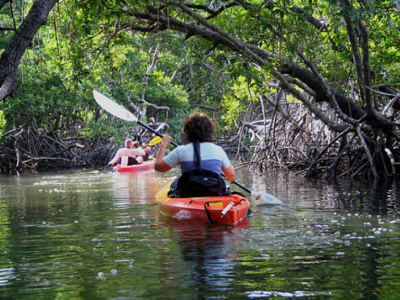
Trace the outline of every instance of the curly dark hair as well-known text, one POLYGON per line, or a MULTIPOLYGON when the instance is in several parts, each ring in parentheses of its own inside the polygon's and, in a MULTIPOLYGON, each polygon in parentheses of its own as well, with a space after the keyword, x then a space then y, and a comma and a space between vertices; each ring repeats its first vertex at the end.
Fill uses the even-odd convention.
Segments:
POLYGON ((202 113, 196 113, 188 117, 184 124, 184 128, 185 138, 188 142, 194 142, 197 140, 200 142, 212 142, 213 138, 212 137, 214 129, 214 124, 212 119, 206 115, 202 113))

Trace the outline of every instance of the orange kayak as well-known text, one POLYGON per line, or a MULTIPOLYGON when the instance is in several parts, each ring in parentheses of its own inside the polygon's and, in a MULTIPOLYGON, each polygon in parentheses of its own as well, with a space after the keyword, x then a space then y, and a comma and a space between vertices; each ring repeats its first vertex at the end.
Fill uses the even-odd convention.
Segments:
POLYGON ((234 225, 236 224, 246 217, 251 203, 243 196, 236 194, 225 196, 195 197, 183 198, 169 198, 168 193, 171 184, 173 180, 170 180, 156 196, 156 200, 160 207, 161 212, 176 219, 185 220, 196 220, 205 221, 213 223, 229 224, 234 225))
POLYGON ((155 161, 146 161, 140 164, 125 166, 118 165, 113 167, 113 171, 116 172, 134 172, 138 171, 147 170, 154 168, 155 161))

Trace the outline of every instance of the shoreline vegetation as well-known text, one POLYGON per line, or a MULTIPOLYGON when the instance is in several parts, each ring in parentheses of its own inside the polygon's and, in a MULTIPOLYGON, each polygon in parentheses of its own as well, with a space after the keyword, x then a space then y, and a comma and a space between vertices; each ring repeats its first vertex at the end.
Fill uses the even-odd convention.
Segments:
MULTIPOLYGON (((307 109, 300 102, 291 102, 281 99, 279 103, 273 102, 272 97, 264 105, 264 113, 272 117, 264 120, 261 114, 256 114, 261 107, 254 108, 253 119, 241 124, 240 129, 236 132, 228 134, 219 134, 215 142, 231 154, 236 154, 238 161, 236 168, 250 168, 260 173, 274 171, 293 172, 299 176, 329 179, 335 177, 355 178, 359 177, 368 178, 372 177, 371 168, 368 168, 369 158, 362 143, 355 141, 356 134, 349 134, 349 139, 343 138, 347 135, 332 132, 320 121, 312 117, 307 109)), ((68 130, 64 127, 62 135, 59 129, 50 131, 26 125, 6 133, 8 144, 2 146, 1 152, 0 167, 3 174, 13 174, 21 172, 43 171, 59 169, 82 168, 94 168, 104 166, 122 145, 114 143, 113 138, 99 138, 93 141, 88 138, 80 136, 78 126, 73 126, 68 130)), ((129 124, 133 138, 142 142, 148 142, 154 137, 151 132, 136 125, 129 124)), ((399 153, 395 152, 391 161, 391 168, 386 170, 386 177, 392 177, 396 175, 396 165, 395 161, 399 160, 399 153)), ((167 132, 169 127, 166 123, 154 122, 154 118, 150 118, 153 122, 148 125, 154 129, 160 129, 161 134, 167 132)), ((333 109, 325 104, 320 104, 327 114, 334 113, 333 109)), ((149 155, 156 155, 158 148, 156 144, 149 155)), ((100 112, 99 118, 108 117, 106 112, 100 112)), ((184 144, 182 137, 176 140, 184 144)))

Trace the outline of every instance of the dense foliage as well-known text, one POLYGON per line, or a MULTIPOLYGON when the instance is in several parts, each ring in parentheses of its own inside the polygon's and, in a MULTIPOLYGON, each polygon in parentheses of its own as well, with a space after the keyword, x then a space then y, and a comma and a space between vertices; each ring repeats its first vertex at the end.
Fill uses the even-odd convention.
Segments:
MULTIPOLYGON (((179 133, 182 122, 187 115, 201 107, 219 120, 219 133, 239 131, 241 140, 246 139, 245 124, 260 119, 266 121, 277 111, 281 109, 279 92, 284 91, 284 100, 299 103, 335 135, 341 135, 343 145, 351 138, 345 149, 356 146, 364 149, 364 161, 376 178, 393 174, 400 135, 397 126, 397 110, 400 106, 396 96, 399 79, 400 56, 398 52, 400 16, 398 2, 391 0, 367 1, 332 0, 218 1, 143 1, 109 0, 65 1, 37 0, 14 3, 6 1, 0 2, 3 52, 0 62, 6 61, 14 30, 17 37, 35 4, 48 10, 49 5, 53 5, 46 24, 42 26, 22 57, 16 70, 19 88, 4 88, 13 71, 0 73, 0 83, 6 92, 0 94, 6 131, 32 121, 49 131, 61 131, 61 124, 79 124, 77 133, 93 140, 114 137, 119 142, 132 132, 127 123, 119 122, 99 111, 91 96, 92 89, 99 90, 134 112, 146 121, 153 117, 159 122, 169 122, 171 133, 179 133), (330 110, 322 104, 328 103, 330 110)), ((258 132, 263 152, 279 153, 275 148, 286 148, 297 139, 287 140, 279 146, 267 138, 264 128, 263 138, 258 132)), ((315 140, 310 144, 303 142, 309 148, 319 139, 311 135, 315 140)), ((332 145, 339 150, 340 139, 332 145)), ((282 111, 282 115, 291 113, 282 111)))

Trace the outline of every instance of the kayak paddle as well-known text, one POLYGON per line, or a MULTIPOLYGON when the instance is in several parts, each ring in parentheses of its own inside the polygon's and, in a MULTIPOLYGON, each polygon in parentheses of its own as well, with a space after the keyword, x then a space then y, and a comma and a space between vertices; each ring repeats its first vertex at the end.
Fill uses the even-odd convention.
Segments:
MULTIPOLYGON (((93 94, 94 98, 99 105, 105 110, 111 114, 121 119, 134 122, 138 124, 162 138, 162 134, 153 129, 140 121, 139 121, 137 117, 123 107, 116 103, 99 92, 95 90, 93 90, 93 94)), ((177 147, 179 145, 171 141, 171 145, 172 144, 177 147)))
MULTIPOLYGON (((116 103, 99 92, 93 89, 93 94, 94 98, 99 105, 105 110, 111 114, 121 119, 134 122, 142 126, 155 134, 161 138, 160 143, 162 139, 163 135, 150 127, 139 121, 137 117, 123 107, 116 103)), ((267 204, 283 204, 280 200, 273 196, 264 192, 256 192, 252 191, 246 187, 235 181, 231 182, 235 184, 251 194, 251 197, 255 200, 260 200, 267 204)), ((171 141, 171 144, 177 147, 179 146, 175 142, 171 141)), ((225 177, 225 174, 221 173, 221 176, 225 177)), ((154 140, 154 138, 150 143, 154 140)))
POLYGON ((149 142, 148 146, 153 146, 161 142, 162 141, 162 137, 158 136, 154 138, 149 142))
MULTIPOLYGON (((265 203, 267 204, 271 204, 276 205, 282 204, 284 203, 277 198, 276 197, 265 192, 260 192, 252 191, 246 187, 239 183, 234 181, 235 184, 240 187, 246 191, 251 194, 252 199, 257 201, 260 200, 265 203)), ((225 174, 221 173, 221 176, 225 177, 225 174)))
POLYGON ((94 173, 98 173, 107 167, 109 167, 109 165, 107 165, 102 167, 98 170, 95 170, 88 173, 96 174, 94 173))

